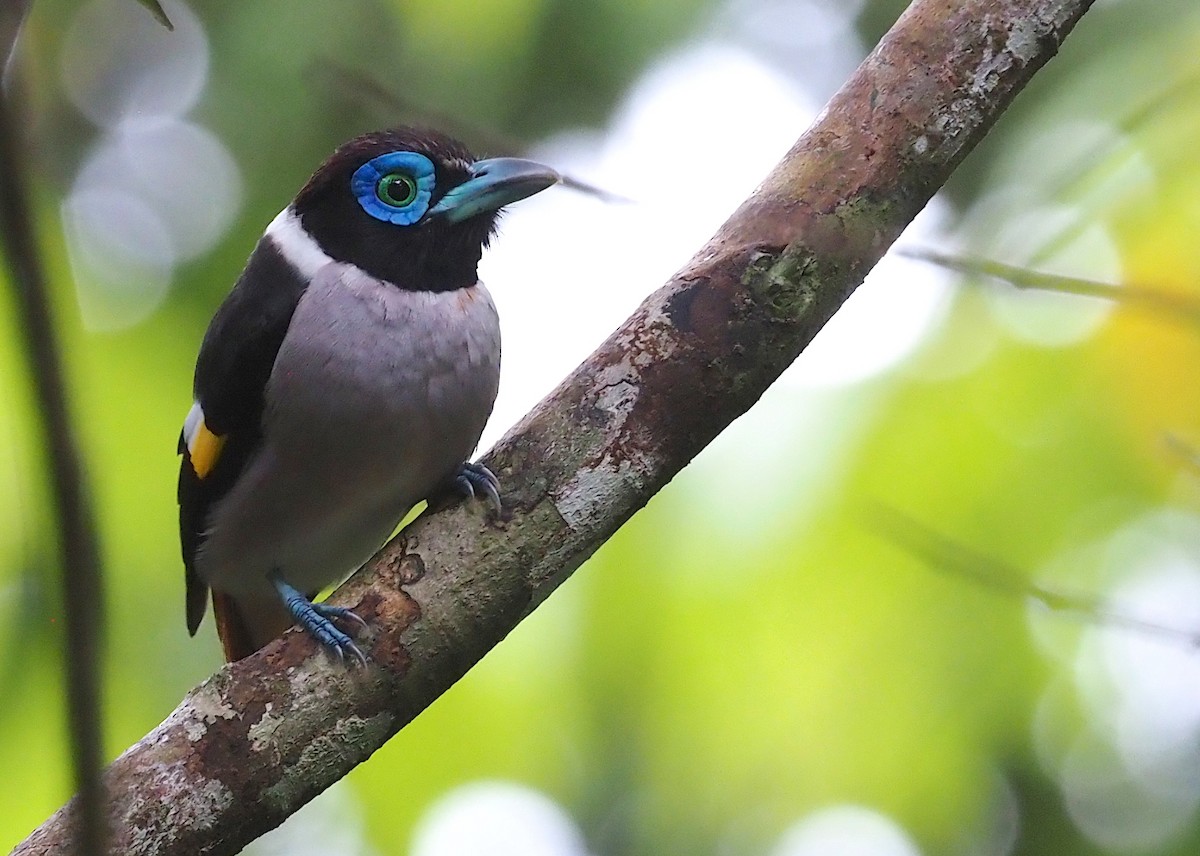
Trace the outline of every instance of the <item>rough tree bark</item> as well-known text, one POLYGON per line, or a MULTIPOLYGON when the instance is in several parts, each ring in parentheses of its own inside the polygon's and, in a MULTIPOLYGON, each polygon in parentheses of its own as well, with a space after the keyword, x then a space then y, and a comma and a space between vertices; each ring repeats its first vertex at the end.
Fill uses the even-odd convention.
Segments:
MULTIPOLYGON (((505 519, 492 521, 472 503, 422 518, 383 549, 335 595, 369 621, 370 668, 350 671, 333 663, 297 632, 219 673, 191 692, 162 724, 117 759, 106 772, 115 847, 127 854, 229 854, 276 825, 367 757, 457 680, 727 425, 748 409, 815 335, 1030 78, 1051 57, 1092 0, 916 0, 774 171, 698 254, 508 434, 485 459, 505 485, 505 519)), ((76 811, 69 803, 15 849, 23 856, 61 852, 76 811)))

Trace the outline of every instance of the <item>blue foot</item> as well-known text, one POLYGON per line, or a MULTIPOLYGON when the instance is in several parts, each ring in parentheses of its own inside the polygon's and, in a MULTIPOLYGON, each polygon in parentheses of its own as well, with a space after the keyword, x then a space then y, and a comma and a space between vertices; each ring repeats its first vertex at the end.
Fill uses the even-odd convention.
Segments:
POLYGON ((365 628, 367 623, 349 608, 323 604, 314 604, 300 592, 282 579, 276 571, 272 571, 268 576, 295 622, 327 649, 334 653, 344 663, 347 654, 365 666, 368 659, 350 637, 336 626, 331 619, 342 619, 352 621, 365 628))
POLYGON ((499 482, 496 476, 486 467, 481 464, 464 462, 461 466, 453 482, 460 493, 470 499, 476 499, 481 492, 498 516, 502 513, 502 504, 499 492, 499 482))

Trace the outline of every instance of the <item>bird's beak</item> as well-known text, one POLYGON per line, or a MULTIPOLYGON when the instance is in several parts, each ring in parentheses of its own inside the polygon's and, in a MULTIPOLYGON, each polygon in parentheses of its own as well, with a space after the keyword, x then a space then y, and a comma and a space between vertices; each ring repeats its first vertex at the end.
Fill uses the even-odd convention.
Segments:
POLYGON ((560 176, 556 171, 540 163, 523 159, 502 157, 477 161, 470 168, 471 178, 447 192, 436 205, 431 208, 427 216, 457 223, 482 213, 495 211, 506 205, 533 195, 560 181, 560 176))

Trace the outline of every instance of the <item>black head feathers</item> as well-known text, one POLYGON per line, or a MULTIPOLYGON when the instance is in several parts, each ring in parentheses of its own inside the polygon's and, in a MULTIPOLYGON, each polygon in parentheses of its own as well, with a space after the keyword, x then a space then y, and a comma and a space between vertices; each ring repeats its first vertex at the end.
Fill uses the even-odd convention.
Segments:
POLYGON ((555 171, 534 162, 508 158, 477 160, 463 144, 437 131, 397 128, 365 134, 340 146, 314 174, 298 194, 292 206, 304 230, 330 258, 353 264, 375 277, 408 290, 446 291, 475 284, 478 261, 494 230, 500 207, 542 190, 559 180, 555 171))

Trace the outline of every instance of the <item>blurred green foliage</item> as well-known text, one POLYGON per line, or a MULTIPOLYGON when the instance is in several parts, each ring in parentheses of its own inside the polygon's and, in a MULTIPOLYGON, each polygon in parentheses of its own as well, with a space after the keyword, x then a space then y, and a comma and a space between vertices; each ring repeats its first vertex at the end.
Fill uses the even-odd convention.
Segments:
MULTIPOLYGON (((504 777, 541 789, 568 809, 596 854, 768 854, 784 828, 817 808, 848 801, 891 814, 929 854, 992 853, 1067 856, 1107 852, 1078 825, 1037 736, 1048 709, 1066 734, 1090 729, 1076 676, 1089 627, 1073 618, 1031 618, 1025 604, 933 568, 873 530, 867 510, 874 501, 897 507, 1048 586, 1100 596, 1125 573, 1102 558, 1112 534, 1165 509, 1196 519, 1200 490, 1162 441, 1168 432, 1200 445, 1200 332, 1186 322, 1119 306, 1089 334, 1053 348, 1014 334, 996 301, 1036 315, 1044 305, 985 282, 962 284, 945 323, 911 360, 881 377, 829 393, 774 389, 456 687, 348 779, 378 853, 405 853, 413 826, 436 798, 463 782, 504 777), (1020 817, 1012 848, 988 847, 1005 800, 1020 817)), ((190 400, 191 366, 205 325, 264 225, 333 145, 383 119, 356 96, 324 86, 313 64, 329 60, 368 72, 422 105, 525 140, 578 126, 599 127, 650 60, 706 27, 709 0, 575 2, 559 0, 297 2, 218 0, 195 5, 211 44, 210 83, 194 114, 227 144, 245 177, 245 201, 235 226, 214 250, 177 271, 169 300, 145 322, 117 333, 86 332, 79 320, 57 207, 94 132, 65 100, 58 77, 65 27, 76 3, 40 0, 27 24, 19 78, 28 96, 28 139, 37 161, 38 216, 105 545, 108 623, 105 716, 110 757, 139 738, 220 663, 211 631, 187 638, 175 526, 175 437, 190 400)), ((1200 288, 1200 162, 1194 155, 1200 124, 1200 17, 1192 0, 1129 0, 1098 5, 951 184, 958 240, 974 251, 1017 264, 1088 265, 1078 238, 1101 226, 1112 241, 1124 279, 1193 294, 1200 288), (1027 218, 1020 242, 996 239, 1027 218), (1045 228, 1041 211, 1069 212, 1045 228)), ((68 797, 52 535, 7 288, 0 291, 0 744, 11 764, 0 782, 0 846, 15 844, 68 797)), ((1195 811, 1165 841, 1124 851, 1190 855, 1200 847, 1195 811)), ((904 4, 871 2, 860 11, 860 32, 874 39, 904 4)))

